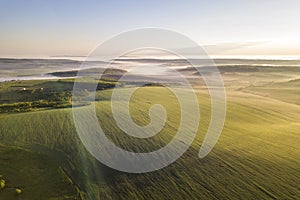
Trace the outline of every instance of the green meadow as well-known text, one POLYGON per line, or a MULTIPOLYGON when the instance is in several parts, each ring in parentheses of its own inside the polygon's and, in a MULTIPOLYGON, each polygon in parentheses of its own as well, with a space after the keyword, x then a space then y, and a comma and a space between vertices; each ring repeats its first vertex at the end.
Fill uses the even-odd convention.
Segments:
MULTIPOLYGON (((277 68, 274 70, 256 72, 242 71, 238 73, 230 71, 222 72, 227 94, 227 116, 222 134, 213 150, 204 159, 199 159, 198 153, 210 121, 211 102, 208 90, 203 85, 194 83, 195 90, 197 94, 201 115, 200 124, 197 135, 190 148, 174 163, 160 170, 143 174, 133 174, 116 171, 102 164, 93 158, 83 146, 77 134, 70 105, 70 95, 73 85, 73 80, 12 81, 0 83, 1 112, 0 117, 0 179, 5 180, 5 187, 0 189, 0 199, 126 199, 300 199, 300 147, 300 103, 299 80, 293 71, 276 71, 281 69, 277 68), (24 109, 17 109, 27 102, 32 102, 24 109), (19 194, 15 190, 19 188, 23 192, 19 194)), ((150 121, 148 111, 152 104, 160 104, 164 106, 168 115, 166 123, 161 132, 151 138, 139 139, 126 135, 116 124, 112 116, 110 99, 112 91, 111 82, 102 81, 102 85, 109 87, 100 87, 96 95, 96 103, 79 105, 75 109, 85 110, 95 105, 100 124, 111 141, 128 151, 141 152, 148 152, 161 148, 171 141, 177 131, 180 118, 180 106, 174 95, 166 87, 150 86, 139 88, 132 97, 130 104, 131 117, 138 125, 147 125, 150 121)), ((126 90, 130 85, 118 90, 126 90)))

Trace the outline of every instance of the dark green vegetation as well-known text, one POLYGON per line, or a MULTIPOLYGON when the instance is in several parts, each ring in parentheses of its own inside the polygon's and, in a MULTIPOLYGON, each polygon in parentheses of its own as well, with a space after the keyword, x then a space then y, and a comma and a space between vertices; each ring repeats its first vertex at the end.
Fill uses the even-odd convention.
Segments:
MULTIPOLYGON (((81 73, 87 75, 95 75, 102 74, 101 80, 108 80, 115 81, 119 79, 126 71, 124 70, 113 68, 108 68, 103 71, 103 69, 99 68, 88 68, 90 69, 81 70, 81 73)), ((70 70, 72 71, 67 71, 55 72, 49 73, 50 75, 60 77, 74 77, 77 75, 78 71, 79 70, 70 70)))
MULTIPOLYGON (((0 191, 0 199, 18 199, 14 189, 21 188, 22 192, 19 197, 25 199, 196 199, 300 199, 299 145, 300 141, 300 115, 298 78, 295 71, 284 70, 278 71, 250 71, 246 69, 242 72, 229 71, 222 73, 227 89, 228 100, 227 116, 225 126, 221 136, 216 146, 210 154, 201 161, 197 156, 210 119, 210 102, 206 87, 200 84, 196 85, 201 113, 201 119, 197 137, 187 152, 173 164, 161 170, 145 174, 130 174, 116 171, 105 166, 98 162, 85 150, 77 136, 70 108, 42 110, 38 112, 14 113, 0 114, 0 173, 6 181, 7 187, 0 191)), ((128 150, 138 152, 150 152, 163 146, 171 140, 176 132, 180 115, 178 102, 170 92, 165 88, 149 85, 136 91, 130 104, 132 119, 140 125, 146 125, 149 121, 148 111, 151 105, 159 103, 166 107, 168 115, 167 124, 161 132, 152 138, 144 139, 138 139, 130 137, 121 131, 116 125, 112 117, 109 98, 112 90, 108 88, 102 88, 97 91, 97 100, 95 104, 100 124, 107 133, 108 137, 118 145, 128 150)), ((61 81, 26 81, 1 83, 1 101, 8 100, 7 104, 18 103, 24 98, 20 88, 25 87, 36 92, 40 88, 53 88, 53 92, 61 93, 69 91, 72 86, 72 81, 68 80, 61 81)), ((75 108, 85 110, 94 105, 88 105, 75 108)), ((41 98, 32 96, 27 98, 41 98)))
MULTIPOLYGON (((35 111, 39 110, 55 108, 63 108, 72 107, 72 92, 74 83, 74 79, 63 79, 61 80, 33 81, 13 81, 5 82, 0 84, 0 113, 23 112, 35 111)), ((99 81, 98 83, 97 90, 101 90, 115 87, 116 83, 109 81, 99 81)), ((87 89, 89 84, 86 84, 87 89)))

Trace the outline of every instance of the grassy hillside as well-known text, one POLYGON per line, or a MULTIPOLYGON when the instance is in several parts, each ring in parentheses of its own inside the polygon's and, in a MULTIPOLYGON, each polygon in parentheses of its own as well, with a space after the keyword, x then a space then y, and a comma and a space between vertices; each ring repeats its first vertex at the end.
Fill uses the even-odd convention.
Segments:
POLYGON ((243 91, 256 94, 259 95, 268 97, 291 103, 300 105, 300 100, 299 96, 300 92, 300 79, 290 79, 286 80, 268 83, 264 85, 260 86, 250 86, 246 87, 243 91))
POLYGON ((79 192, 70 179, 56 161, 54 157, 30 150, 18 147, 0 145, 0 165, 1 179, 5 180, 6 183, 5 188, 1 189, 0 194, 0 199, 40 199, 74 199, 79 197, 79 192), (19 188, 21 189, 22 193, 18 195, 15 190, 19 188))
MULTIPOLYGON (((15 185, 22 188, 24 199, 38 199, 40 194, 47 189, 46 196, 61 199, 67 198, 102 199, 172 199, 176 198, 189 199, 195 198, 228 199, 246 198, 273 199, 300 199, 299 179, 300 153, 299 147, 300 109, 298 105, 284 102, 266 97, 230 90, 228 94, 228 105, 226 122, 222 135, 213 151, 201 161, 198 157, 198 152, 209 122, 210 103, 209 97, 205 91, 198 94, 201 112, 201 124, 195 141, 186 153, 173 164, 161 170, 145 174, 130 174, 116 171, 105 166, 94 160, 86 151, 79 140, 74 125, 71 109, 57 109, 34 112, 14 114, 0 114, 0 121, 1 159, 6 156, 12 155, 9 159, 9 166, 26 166, 25 168, 15 167, 20 171, 8 170, 8 162, 0 162, 0 173, 15 185), (24 183, 25 177, 42 177, 37 182, 39 186, 24 183), (33 165, 41 170, 27 170, 33 165), (40 163, 34 164, 38 160, 45 160, 40 163), (47 179, 52 181, 43 183, 47 179)), ((167 125, 157 136, 147 139, 137 139, 127 136, 117 127, 111 117, 110 102, 110 90, 99 91, 97 97, 100 101, 96 102, 97 115, 101 124, 107 132, 108 137, 118 145, 128 150, 141 152, 150 151, 160 148, 170 141, 176 132, 180 115, 177 102, 169 91, 160 87, 145 87, 138 90, 132 99, 131 105, 131 113, 134 121, 141 125, 149 123, 148 108, 154 103, 160 103, 166 106, 168 116, 167 125)), ((0 198, 11 194, 9 187, 0 191, 0 198)), ((88 109, 88 106, 76 108, 77 109, 88 109)))

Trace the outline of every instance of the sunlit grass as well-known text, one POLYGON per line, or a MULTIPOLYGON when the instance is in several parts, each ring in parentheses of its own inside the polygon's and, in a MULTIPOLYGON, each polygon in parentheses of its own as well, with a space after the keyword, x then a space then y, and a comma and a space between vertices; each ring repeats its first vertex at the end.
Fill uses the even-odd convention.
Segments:
MULTIPOLYGON (((42 177, 49 178, 49 185, 59 180, 67 180, 59 178, 66 174, 69 180, 73 182, 74 196, 78 195, 77 190, 81 191, 79 196, 84 197, 91 196, 95 199, 102 198, 117 198, 126 199, 151 197, 159 199, 163 197, 171 199, 179 196, 183 198, 256 198, 278 198, 291 199, 299 196, 298 182, 300 175, 298 168, 300 155, 299 142, 300 110, 299 106, 263 97, 243 93, 239 91, 229 91, 226 123, 222 134, 214 150, 205 158, 201 160, 198 157, 198 152, 210 120, 210 102, 207 92, 200 92, 198 95, 201 118, 198 134, 189 150, 173 164, 161 170, 145 174, 129 174, 115 171, 100 164, 89 155, 79 141, 74 125, 71 109, 64 109, 43 111, 0 116, 0 133, 1 143, 5 144, 0 157, 4 159, 6 154, 10 155, 10 162, 0 162, 0 173, 5 169, 19 169, 19 162, 28 167, 34 162, 40 162, 45 155, 54 158, 55 162, 50 161, 54 171, 57 162, 63 171, 53 173, 45 172, 42 177), (22 146, 27 151, 10 149, 12 145, 22 146), (26 153, 25 159, 17 160, 22 152, 26 153), (41 157, 34 157, 39 153, 41 157)), ((152 103, 160 103, 166 106, 168 117, 167 125, 163 131, 153 138, 139 140, 128 136, 117 128, 110 112, 110 90, 102 91, 97 94, 98 102, 95 103, 100 124, 103 126, 111 140, 125 149, 133 151, 150 151, 160 148, 169 142, 176 132, 180 115, 178 104, 170 92, 164 88, 158 87, 145 87, 136 92, 132 98, 131 107, 131 113, 134 121, 142 126, 149 123, 148 110, 152 103)), ((14 174, 17 184, 23 185, 23 177, 40 177, 38 168, 30 171, 25 170, 14 174)), ((49 196, 59 190, 62 196, 71 194, 60 190, 66 186, 45 185, 38 189, 34 188, 31 189, 41 192, 50 188, 53 193, 49 192, 49 196)), ((21 195, 28 198, 32 197, 37 193, 29 193, 30 185, 23 190, 21 195)), ((12 170, 7 170, 6 174, 13 174, 12 170)), ((87 109, 88 107, 75 108, 78 109, 87 109)))

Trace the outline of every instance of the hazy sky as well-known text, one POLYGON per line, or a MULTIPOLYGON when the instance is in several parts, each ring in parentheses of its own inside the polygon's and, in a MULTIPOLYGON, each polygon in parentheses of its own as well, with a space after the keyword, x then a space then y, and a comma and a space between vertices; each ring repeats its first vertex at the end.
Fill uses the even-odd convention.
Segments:
POLYGON ((187 1, 171 0, 155 0, 99 1, 35 0, 0 0, 0 57, 11 56, 42 56, 65 55, 86 55, 99 44, 106 39, 121 32, 137 28, 152 27, 167 28, 184 34, 200 44, 206 46, 210 54, 219 55, 300 55, 300 0, 284 0, 280 1, 272 0, 254 0, 248 1, 234 0, 191 0, 187 1))

